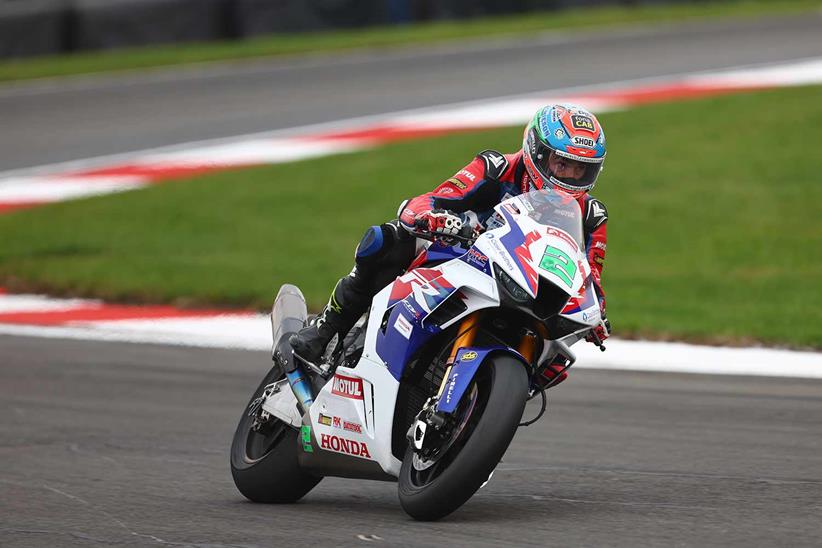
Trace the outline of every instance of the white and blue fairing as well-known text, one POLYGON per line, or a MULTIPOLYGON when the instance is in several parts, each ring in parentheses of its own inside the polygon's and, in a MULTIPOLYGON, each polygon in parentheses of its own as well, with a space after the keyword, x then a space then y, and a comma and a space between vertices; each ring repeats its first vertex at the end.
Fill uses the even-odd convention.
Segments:
MULTIPOLYGON (((496 276, 502 271, 532 298, 538 298, 540 284, 549 284, 562 289, 576 307, 568 317, 588 327, 598 322, 598 306, 590 285, 590 268, 582 250, 582 217, 575 200, 566 201, 557 196, 528 193, 506 200, 495 208, 504 224, 481 235, 470 249, 431 247, 429 257, 444 261, 439 264, 429 263, 404 274, 374 297, 368 319, 362 356, 354 367, 338 366, 334 376, 361 387, 354 395, 334 390, 335 382, 329 382, 316 395, 308 417, 303 418, 312 433, 310 451, 303 446, 300 452, 301 463, 314 463, 323 474, 332 469, 337 474, 358 477, 353 469, 373 464, 390 476, 398 476, 401 463, 392 450, 392 436, 405 434, 393 432, 398 393, 404 369, 417 352, 437 335, 475 311, 500 307, 502 295, 496 276), (335 418, 342 424, 353 423, 355 431, 338 427, 335 418), (360 450, 355 454, 348 450, 353 442, 360 450), (596 319, 584 319, 596 309, 596 319)), ((445 413, 453 411, 483 361, 494 352, 504 352, 517 357, 516 349, 501 347, 460 348, 446 381, 445 390, 436 405, 445 413)))
POLYGON ((435 267, 422 266, 403 275, 374 298, 365 347, 373 348, 377 358, 386 364, 393 377, 399 380, 405 366, 414 354, 435 335, 474 311, 500 305, 499 285, 493 276, 495 267, 508 275, 533 298, 537 298, 540 283, 550 283, 566 293, 570 302, 563 315, 576 322, 586 325, 595 325, 599 320, 599 306, 589 279, 591 272, 582 247, 582 216, 578 203, 567 195, 542 191, 532 191, 504 201, 494 208, 505 224, 482 234, 471 248, 432 246, 429 250, 429 262, 446 260, 435 267))

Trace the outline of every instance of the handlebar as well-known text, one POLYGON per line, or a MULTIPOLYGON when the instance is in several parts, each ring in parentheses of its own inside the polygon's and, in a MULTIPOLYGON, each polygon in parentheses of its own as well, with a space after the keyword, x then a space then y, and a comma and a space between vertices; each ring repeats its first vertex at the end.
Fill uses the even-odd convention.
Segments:
POLYGON ((448 243, 454 241, 466 244, 469 248, 475 241, 477 236, 473 227, 467 224, 463 225, 458 234, 450 235, 446 235, 439 233, 427 231, 427 223, 423 220, 417 220, 415 223, 415 230, 411 233, 418 237, 431 241, 440 241, 448 243))

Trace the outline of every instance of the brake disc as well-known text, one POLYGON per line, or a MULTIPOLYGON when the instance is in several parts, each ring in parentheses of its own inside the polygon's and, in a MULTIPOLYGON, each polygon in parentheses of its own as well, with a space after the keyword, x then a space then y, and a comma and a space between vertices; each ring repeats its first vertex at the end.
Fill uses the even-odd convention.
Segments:
MULTIPOLYGON (((463 431, 469 420, 475 407, 477 400, 478 392, 476 384, 472 384, 471 390, 467 404, 461 416, 459 424, 453 429, 447 439, 428 457, 422 457, 419 450, 415 450, 412 459, 412 465, 416 471, 422 471, 426 470, 438 462, 447 452, 458 438, 463 431)), ((421 441, 424 451, 425 439, 424 437, 421 441)), ((425 428, 423 434, 429 429, 425 428)))

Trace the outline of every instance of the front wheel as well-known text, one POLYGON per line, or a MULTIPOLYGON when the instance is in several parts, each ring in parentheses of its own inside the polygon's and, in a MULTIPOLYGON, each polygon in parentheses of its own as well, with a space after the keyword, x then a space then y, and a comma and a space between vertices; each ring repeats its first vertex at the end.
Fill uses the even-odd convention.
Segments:
POLYGON ((243 495, 253 502, 270 503, 287 503, 296 502, 311 490, 322 479, 306 473, 299 467, 298 458, 297 430, 272 416, 261 422, 259 411, 249 413, 256 399, 260 397, 267 386, 283 377, 281 369, 275 365, 257 388, 241 418, 233 438, 230 457, 232 475, 236 486, 243 495))
POLYGON ((399 498, 404 511, 417 520, 437 520, 453 512, 468 500, 489 477, 509 446, 522 416, 527 398, 528 377, 523 364, 509 355, 495 355, 480 367, 472 385, 466 393, 457 412, 461 414, 458 421, 462 426, 459 436, 436 462, 422 462, 411 446, 406 450, 399 477, 399 498))

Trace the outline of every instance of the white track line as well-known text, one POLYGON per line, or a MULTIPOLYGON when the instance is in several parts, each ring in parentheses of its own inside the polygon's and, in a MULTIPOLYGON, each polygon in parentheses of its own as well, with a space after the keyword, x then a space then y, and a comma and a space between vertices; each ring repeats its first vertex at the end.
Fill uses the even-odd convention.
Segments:
POLYGON ((607 351, 602 352, 592 345, 586 344, 573 347, 579 358, 577 367, 587 368, 680 373, 809 378, 822 379, 822 353, 762 348, 740 348, 718 347, 680 343, 637 341, 611 339, 606 342, 607 351))
MULTIPOLYGON (((580 343, 572 348, 578 355, 577 369, 615 370, 653 372, 822 379, 822 353, 758 348, 732 348, 670 343, 610 339, 606 342, 607 352, 602 352, 589 343, 580 343)), ((104 322, 52 327, 0 324, 0 334, 50 338, 233 349, 269 352, 272 346, 269 317, 264 315, 228 316, 222 317, 179 320, 135 320, 104 322)))
POLYGON ((7 204, 31 202, 56 202, 103 194, 128 191, 146 186, 149 183, 140 177, 124 176, 111 177, 23 177, 11 178, 0 182, 0 203, 7 204))
POLYGON ((36 312, 52 312, 73 310, 90 306, 96 306, 102 304, 101 301, 96 300, 76 299, 57 299, 45 296, 38 295, 14 294, 0 294, 0 314, 36 312))
MULTIPOLYGON (((103 310, 116 308, 96 300, 62 299, 33 295, 16 295, 0 294, 0 334, 84 340, 177 345, 185 346, 270 351, 272 341, 269 316, 240 311, 216 316, 199 316, 196 310, 182 312, 186 317, 156 317, 147 319, 81 320, 70 311, 92 308, 103 310), (34 320, 15 320, 28 323, 1 323, 14 320, 8 314, 37 313, 62 319, 60 324, 47 326, 31 325, 34 320)), ((684 344, 611 339, 607 341, 607 351, 603 353, 590 344, 580 343, 573 348, 579 358, 577 368, 585 368, 686 373, 787 377, 822 379, 822 353, 759 348, 731 348, 684 344)))

